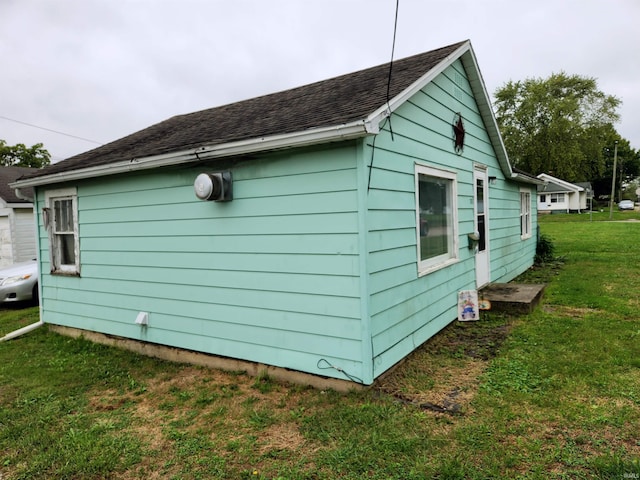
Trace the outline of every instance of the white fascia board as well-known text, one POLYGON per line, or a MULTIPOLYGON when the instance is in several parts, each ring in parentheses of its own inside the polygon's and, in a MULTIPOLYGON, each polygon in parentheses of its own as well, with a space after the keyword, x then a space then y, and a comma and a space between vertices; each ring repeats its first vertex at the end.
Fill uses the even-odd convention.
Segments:
POLYGON ((195 151, 200 159, 216 158, 283 149, 287 148, 308 146, 357 138, 376 133, 375 127, 368 122, 361 120, 352 123, 314 129, 267 137, 261 137, 247 140, 208 147, 201 147, 195 151))
POLYGON ((375 126, 365 121, 358 121, 347 124, 313 129, 285 134, 266 137, 259 137, 241 141, 212 146, 206 146, 195 149, 186 150, 148 157, 134 158, 130 160, 65 172, 55 173, 50 175, 17 181, 9 184, 10 187, 16 189, 85 179, 162 167, 185 164, 199 161, 290 148, 308 146, 363 137, 367 135, 377 133, 375 126))

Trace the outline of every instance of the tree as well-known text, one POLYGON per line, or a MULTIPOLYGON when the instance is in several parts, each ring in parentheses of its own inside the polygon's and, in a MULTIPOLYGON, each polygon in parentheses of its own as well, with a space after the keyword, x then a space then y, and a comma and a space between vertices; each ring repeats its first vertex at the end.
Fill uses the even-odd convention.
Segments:
POLYGON ((616 162, 617 164, 615 195, 615 201, 621 200, 623 196, 627 198, 635 199, 635 187, 631 188, 630 185, 635 183, 640 175, 640 152, 632 149, 628 140, 616 136, 609 138, 603 150, 605 169, 604 174, 599 177, 595 177, 591 180, 595 195, 598 197, 609 197, 611 192, 614 160, 614 154, 617 154, 616 162), (617 150, 615 147, 615 141, 618 141, 617 150))
POLYGON ((589 181, 605 174, 605 158, 603 149, 611 137, 617 135, 613 125, 620 118, 617 109, 621 104, 621 100, 598 90, 596 79, 561 72, 546 79, 528 79, 516 82, 510 81, 495 91, 496 118, 509 156, 514 166, 533 174, 548 173, 571 182, 589 181))
POLYGON ((50 164, 50 153, 44 148, 42 143, 38 143, 28 148, 23 144, 18 144, 14 146, 7 145, 6 141, 0 139, 0 165, 5 166, 16 166, 37 168, 41 168, 50 164))

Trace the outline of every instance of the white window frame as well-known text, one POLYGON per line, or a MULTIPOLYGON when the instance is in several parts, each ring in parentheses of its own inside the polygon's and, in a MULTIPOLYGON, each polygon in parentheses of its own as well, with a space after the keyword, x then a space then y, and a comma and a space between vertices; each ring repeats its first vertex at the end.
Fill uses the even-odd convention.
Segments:
POLYGON ((49 239, 49 250, 51 269, 51 274, 76 275, 80 276, 80 254, 78 228, 77 189, 74 187, 60 189, 48 190, 45 193, 45 227, 47 228, 49 239), (59 238, 62 234, 56 233, 55 218, 55 202, 62 200, 71 200, 71 205, 73 224, 74 264, 62 264, 60 260, 62 256, 60 251, 61 243, 59 238))
POLYGON ((422 276, 445 267, 459 261, 458 219, 457 190, 457 174, 452 171, 444 170, 421 164, 415 163, 415 197, 417 257, 418 275, 422 276), (422 260, 421 255, 421 240, 420 229, 421 225, 420 212, 420 174, 445 180, 449 182, 449 186, 448 199, 451 203, 450 208, 451 210, 449 220, 451 224, 447 226, 448 232, 448 247, 446 253, 428 259, 422 260))
POLYGON ((532 230, 531 201, 532 196, 530 189, 520 189, 520 229, 521 239, 531 238, 532 235, 531 230, 532 230))

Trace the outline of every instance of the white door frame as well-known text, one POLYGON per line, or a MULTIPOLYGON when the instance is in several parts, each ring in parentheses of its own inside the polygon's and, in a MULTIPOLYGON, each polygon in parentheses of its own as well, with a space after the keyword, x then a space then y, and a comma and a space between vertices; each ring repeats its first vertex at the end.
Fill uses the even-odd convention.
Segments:
POLYGON ((480 239, 475 254, 476 285, 478 289, 490 282, 490 278, 489 223, 488 171, 485 165, 476 165, 474 168, 474 181, 473 185, 474 191, 474 228, 475 232, 479 233, 480 239))

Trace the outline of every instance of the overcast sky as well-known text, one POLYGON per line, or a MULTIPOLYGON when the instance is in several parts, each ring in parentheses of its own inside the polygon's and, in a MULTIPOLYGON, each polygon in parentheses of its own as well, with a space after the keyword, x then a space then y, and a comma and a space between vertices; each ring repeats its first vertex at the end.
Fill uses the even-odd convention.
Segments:
MULTIPOLYGON (((24 143, 29 146, 42 142, 55 162, 119 138, 170 117, 294 87, 390 61, 396 0, 0 0, 0 137, 9 144, 24 143)), ((470 39, 490 95, 508 81, 534 77, 545 78, 557 71, 597 78, 599 89, 623 100, 618 132, 640 150, 640 0, 400 0, 395 51, 396 59, 470 39)))

